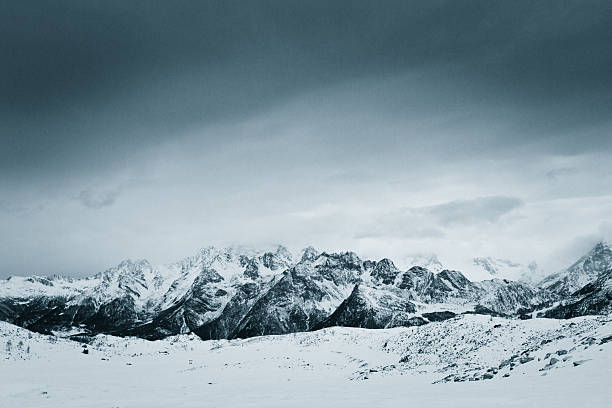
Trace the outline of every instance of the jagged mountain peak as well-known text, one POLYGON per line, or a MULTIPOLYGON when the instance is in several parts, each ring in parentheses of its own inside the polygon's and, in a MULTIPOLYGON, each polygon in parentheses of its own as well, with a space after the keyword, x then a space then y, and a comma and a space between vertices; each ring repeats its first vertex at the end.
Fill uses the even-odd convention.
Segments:
POLYGON ((612 251, 611 246, 609 242, 605 240, 598 241, 591 251, 596 253, 604 251, 608 252, 612 251))
POLYGON ((182 275, 192 274, 195 269, 203 273, 207 270, 216 270, 223 271, 232 265, 235 270, 231 271, 232 273, 225 274, 224 278, 229 278, 231 274, 236 274, 247 264, 249 259, 254 258, 258 252, 250 248, 234 246, 222 247, 208 246, 202 248, 194 255, 186 257, 173 264, 168 266, 172 269, 176 268, 180 269, 182 275))
POLYGON ((406 271, 416 273, 426 273, 424 272, 434 273, 427 268, 422 266, 418 266, 416 265, 411 267, 406 271))
POLYGON ((311 262, 315 260, 319 255, 320 253, 312 246, 308 246, 302 250, 301 262, 311 262))
POLYGON ((265 252, 262 256, 263 265, 268 268, 274 271, 281 269, 285 269, 291 266, 292 259, 289 257, 283 256, 283 254, 279 254, 270 252, 265 252))
POLYGON ((322 253, 323 256, 327 257, 327 259, 332 259, 357 266, 361 264, 361 260, 359 256, 354 252, 350 251, 338 253, 322 253))
POLYGON ((320 252, 313 252, 311 246, 305 250, 301 260, 292 268, 295 273, 305 276, 310 276, 317 275, 329 278, 336 282, 339 280, 345 281, 346 280, 352 281, 364 272, 364 264, 358 256, 353 252, 334 253, 320 252))
POLYGON ((314 262, 318 263, 327 262, 335 262, 340 261, 352 263, 361 263, 361 259, 356 253, 351 251, 337 252, 333 252, 319 251, 310 245, 309 247, 303 249, 301 258, 299 262, 314 262))
POLYGON ((179 270, 178 277, 171 287, 176 288, 171 296, 166 296, 173 299, 177 299, 177 294, 184 293, 190 285, 201 285, 210 282, 224 281, 230 284, 240 284, 244 279, 255 280, 263 278, 267 279, 272 276, 277 275, 294 265, 293 256, 286 247, 278 245, 262 250, 255 249, 251 247, 234 245, 225 247, 208 246, 201 249, 193 256, 187 257, 174 264, 167 266, 171 270, 179 270))
POLYGON ((281 245, 277 245, 276 247, 265 253, 260 256, 262 262, 265 267, 273 271, 286 269, 292 266, 294 262, 293 259, 293 254, 285 247, 281 245))
POLYGON ((291 258, 293 258, 293 255, 290 250, 286 247, 282 245, 279 244, 274 246, 273 250, 274 254, 280 257, 291 258))
POLYGON ((152 269, 152 266, 147 259, 139 259, 135 260, 129 259, 125 259, 115 266, 107 269, 104 271, 96 275, 98 277, 104 280, 112 279, 115 277, 128 275, 131 276, 142 275, 144 271, 152 269))
POLYGON ((606 263, 611 262, 612 258, 612 248, 610 244, 606 241, 603 240, 598 242, 583 256, 568 268, 568 270, 579 268, 583 267, 585 265, 592 267, 601 267, 600 263, 606 263))
POLYGON ((243 246, 231 246, 221 247, 209 246, 201 248, 196 256, 202 259, 202 260, 211 262, 216 260, 220 260, 226 262, 231 262, 240 261, 241 256, 253 257, 259 252, 252 248, 243 246))
POLYGON ((107 269, 95 276, 100 282, 90 290, 84 291, 79 301, 82 302, 92 298, 96 303, 102 303, 116 298, 127 297, 137 301, 144 298, 150 297, 155 290, 159 289, 160 285, 164 278, 158 269, 153 267, 147 259, 126 259, 115 266, 107 269))
POLYGON ((384 258, 377 262, 375 269, 397 269, 397 268, 393 262, 393 261, 388 258, 384 258))
POLYGON ((612 247, 610 243, 604 240, 601 240, 595 244, 591 250, 571 266, 570 268, 587 260, 591 259, 595 259, 602 258, 606 260, 609 258, 612 258, 612 247))
POLYGON ((275 245, 267 247, 259 248, 243 245, 236 245, 216 246, 211 245, 200 248, 195 255, 185 258, 186 259, 193 258, 197 259, 210 260, 218 259, 227 262, 231 262, 240 261, 241 258, 245 256, 251 258, 262 255, 267 252, 271 253, 280 257, 288 258, 292 258, 293 256, 287 248, 281 245, 275 245))
POLYGON ((394 284, 397 277, 400 271, 391 260, 387 258, 384 258, 376 263, 371 273, 372 278, 377 282, 380 282, 386 285, 394 284))

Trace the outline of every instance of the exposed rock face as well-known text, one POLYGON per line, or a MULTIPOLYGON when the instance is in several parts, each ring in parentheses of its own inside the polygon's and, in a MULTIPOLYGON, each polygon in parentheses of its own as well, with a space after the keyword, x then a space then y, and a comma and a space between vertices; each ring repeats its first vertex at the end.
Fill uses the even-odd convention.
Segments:
POLYGON ((431 300, 448 300, 449 298, 472 299, 478 296, 478 289, 476 285, 468 280, 461 272, 449 270, 444 270, 438 274, 434 275, 426 294, 431 300))
POLYGON ((261 257, 262 262, 265 267, 273 271, 284 270, 292 266, 292 255, 286 248, 282 246, 278 246, 275 252, 268 252, 264 253, 261 257))
POLYGON ((436 274, 424 268, 416 266, 401 274, 397 287, 409 291, 412 298, 428 303, 441 303, 456 300, 460 302, 476 300, 479 296, 480 289, 466 278, 463 274, 457 271, 444 270, 436 274))
POLYGON ((412 298, 428 303, 440 303, 455 299, 461 301, 472 301, 477 299, 480 291, 478 287, 471 282, 458 271, 444 270, 436 274, 422 267, 415 266, 402 273, 396 287, 409 291, 412 298))
POLYGON ((398 283, 398 287, 401 289, 410 291, 413 297, 417 297, 421 293, 422 293, 427 284, 432 278, 433 274, 428 270, 422 267, 415 266, 402 273, 400 281, 398 283))
POLYGON ((357 284, 354 288, 349 297, 341 303, 339 307, 326 319, 312 329, 318 329, 326 327, 340 326, 368 328, 386 328, 402 326, 412 326, 415 322, 410 320, 415 316, 413 314, 416 310, 415 305, 405 298, 399 293, 387 290, 365 287, 367 286, 357 284))
POLYGON ((326 318, 348 297, 353 286, 358 282, 363 271, 362 261, 353 253, 348 252, 343 254, 329 254, 323 253, 316 256, 303 256, 301 261, 294 267, 284 272, 283 276, 261 297, 255 303, 244 317, 233 337, 250 337, 258 335, 275 334, 309 330, 326 318))
POLYGON ((370 273, 375 282, 379 282, 385 285, 390 285, 394 284, 397 277, 400 272, 398 268, 394 265, 392 261, 386 258, 382 259, 382 260, 375 264, 373 271, 370 273))
POLYGON ((306 248, 297 264, 285 247, 259 252, 242 248, 204 248, 195 255, 170 265, 155 268, 146 261, 128 261, 88 279, 46 278, 12 278, 0 282, 0 319, 42 332, 80 329, 85 334, 107 333, 157 339, 180 333, 194 332, 204 339, 237 338, 304 331, 333 326, 376 328, 419 325, 449 319, 460 313, 529 317, 557 301, 561 304, 545 312, 545 316, 566 318, 587 314, 605 314, 611 311, 610 268, 600 271, 609 262, 610 248, 602 242, 564 273, 555 275, 546 281, 550 289, 537 289, 526 283, 499 279, 471 283, 461 272, 444 269, 436 273, 418 265, 402 271, 386 258, 379 261, 361 260, 354 252, 326 253, 306 248), (569 295, 562 295, 569 288, 581 281, 589 281, 583 287, 569 295))
POLYGON ((202 339, 221 339, 225 338, 229 339, 238 337, 238 329, 243 318, 249 311, 262 294, 266 292, 266 286, 260 286, 253 282, 243 284, 239 287, 220 315, 216 318, 194 329, 194 332, 199 335, 202 339))

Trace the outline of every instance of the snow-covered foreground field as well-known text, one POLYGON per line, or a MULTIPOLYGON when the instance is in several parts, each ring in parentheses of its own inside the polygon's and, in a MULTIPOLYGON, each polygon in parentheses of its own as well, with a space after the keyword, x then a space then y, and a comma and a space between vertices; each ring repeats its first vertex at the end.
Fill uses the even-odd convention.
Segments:
POLYGON ((522 321, 468 315, 419 327, 382 330, 334 328, 316 332, 228 341, 202 341, 193 336, 179 336, 155 342, 98 335, 85 354, 80 343, 34 333, 0 321, 0 407, 345 407, 601 407, 608 407, 612 398, 612 338, 612 317, 586 317, 569 320, 538 319, 522 321))

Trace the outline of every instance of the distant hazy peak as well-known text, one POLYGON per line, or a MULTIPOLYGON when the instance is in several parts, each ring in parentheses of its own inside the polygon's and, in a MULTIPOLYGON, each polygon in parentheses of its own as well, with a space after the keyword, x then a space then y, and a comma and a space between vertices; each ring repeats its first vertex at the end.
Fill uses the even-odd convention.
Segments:
POLYGON ((444 265, 442 263, 439 259, 436 254, 431 253, 429 254, 415 254, 405 258, 404 265, 408 268, 415 266, 421 267, 429 270, 433 272, 440 272, 445 269, 444 265))

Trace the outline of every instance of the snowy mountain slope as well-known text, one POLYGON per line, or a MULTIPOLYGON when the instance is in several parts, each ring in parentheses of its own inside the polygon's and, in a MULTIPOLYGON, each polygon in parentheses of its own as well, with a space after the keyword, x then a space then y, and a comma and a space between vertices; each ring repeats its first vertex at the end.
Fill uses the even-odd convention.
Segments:
POLYGON ((232 247, 219 249, 211 247, 201 249, 198 254, 170 265, 153 267, 146 260, 134 261, 128 260, 91 278, 68 280, 58 277, 58 281, 28 278, 12 278, 0 283, 0 318, 43 332, 66 329, 77 326, 93 332, 138 333, 146 337, 157 338, 190 330, 203 324, 218 315, 237 288, 247 282, 268 280, 291 264, 291 254, 284 248, 279 246, 274 251, 264 252, 232 247), (150 327, 153 321, 157 322, 158 327, 150 327))
POLYGON ((551 300, 552 296, 548 293, 544 291, 539 291, 526 283, 511 281, 504 279, 494 279, 485 281, 477 282, 476 285, 483 290, 483 294, 479 301, 483 305, 493 310, 504 314, 511 315, 523 308, 528 308, 545 303, 551 300))
POLYGON ((540 315, 545 317, 558 318, 570 318, 590 314, 608 314, 612 313, 612 268, 598 275, 600 276, 593 282, 589 283, 579 290, 575 292, 569 299, 564 299, 560 305, 548 310, 540 315))
POLYGON ((408 297, 420 301, 428 303, 443 303, 449 301, 449 299, 454 299, 461 303, 476 300, 478 288, 461 273, 457 271, 445 270, 435 273, 423 267, 415 266, 403 272, 398 270, 391 261, 384 259, 377 264, 371 275, 373 278, 373 284, 391 285, 405 291, 408 297), (382 280, 380 269, 385 271, 382 280), (380 268, 381 263, 384 267, 380 268))
POLYGON ((572 367, 574 362, 580 362, 583 357, 582 351, 606 342, 612 329, 612 324, 609 316, 594 318, 581 318, 569 321, 538 319, 523 321, 477 316, 472 317, 462 316, 447 321, 402 331, 397 337, 388 340, 387 347, 404 353, 400 361, 404 365, 393 368, 401 371, 433 365, 438 367, 435 372, 443 377, 435 382, 446 381, 456 382, 485 380, 495 378, 505 378, 529 372, 545 373, 552 368, 572 367), (561 361, 551 361, 551 357, 561 361))
POLYGON ((612 250, 609 244, 603 241, 598 243, 584 256, 566 270, 549 276, 539 283, 539 287, 563 296, 569 295, 583 287, 589 283, 594 281, 598 278, 600 274, 612 268, 612 250))
POLYGON ((253 306, 262 296, 266 294, 271 287, 276 284, 278 277, 263 285, 258 285, 252 282, 246 283, 238 287, 225 307, 219 316, 195 328, 194 332, 199 335, 203 340, 216 339, 233 338, 237 336, 237 332, 244 316, 250 311, 253 306))
POLYGON ((607 384, 612 372, 612 323, 609 317, 582 317, 569 320, 537 319, 525 321, 468 315, 418 327, 372 330, 336 327, 312 332, 234 340, 203 341, 192 335, 180 335, 157 341, 99 335, 86 344, 31 332, 0 321, 0 358, 3 368, 0 372, 0 406, 8 408, 28 406, 47 407, 99 407, 120 406, 141 407, 186 406, 237 406, 304 407, 308 406, 395 407, 408 401, 415 406, 446 407, 451 400, 454 407, 494 406, 501 407, 544 406, 567 407, 574 406, 607 407, 612 394, 607 384))
POLYGON ((351 293, 329 317, 312 328, 316 330, 327 327, 339 326, 348 327, 357 327, 375 329, 425 324, 422 318, 413 316, 417 309, 400 291, 395 291, 379 289, 357 284, 351 293))
POLYGON ((27 298, 41 296, 63 296, 65 297, 74 296, 90 290, 101 282, 99 278, 73 279, 62 277, 43 277, 35 276, 29 277, 13 276, 8 278, 0 283, 0 298, 10 297, 19 298, 27 298))
POLYGON ((243 318, 234 337, 250 337, 258 335, 275 334, 309 330, 332 313, 349 295, 353 287, 359 280, 360 275, 364 272, 362 261, 353 253, 348 252, 343 254, 332 254, 322 253, 315 256, 311 253, 304 254, 300 262, 290 269, 286 271, 276 284, 271 287, 265 295, 260 298, 243 318))
MULTIPOLYGON (((187 286, 183 280, 177 278, 156 309, 159 313, 149 321, 130 329, 126 334, 137 335, 151 339, 162 338, 169 335, 193 331, 212 322, 223 320, 222 315, 228 306, 243 298, 252 298, 263 289, 267 289, 276 278, 292 261, 291 255, 284 247, 278 246, 274 252, 258 253, 252 250, 241 248, 228 248, 221 250, 211 247, 205 248, 197 255, 183 260, 176 264, 180 269, 183 276, 194 277, 187 286)), ((228 331, 217 331, 218 336, 226 336, 228 331)))

